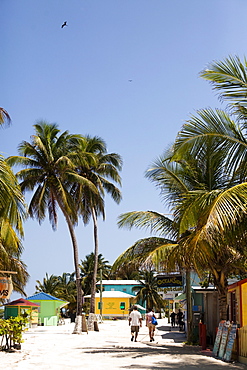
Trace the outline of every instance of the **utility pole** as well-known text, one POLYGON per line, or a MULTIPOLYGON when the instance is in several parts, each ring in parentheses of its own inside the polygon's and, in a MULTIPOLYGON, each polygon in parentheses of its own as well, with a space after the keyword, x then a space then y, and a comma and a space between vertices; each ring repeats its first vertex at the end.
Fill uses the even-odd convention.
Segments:
POLYGON ((186 293, 187 311, 187 341, 191 343, 192 341, 193 334, 192 329, 192 303, 191 284, 191 277, 190 270, 187 270, 186 268, 186 293))
POLYGON ((102 269, 100 269, 100 311, 101 321, 102 319, 102 304, 103 306, 102 297, 102 269))

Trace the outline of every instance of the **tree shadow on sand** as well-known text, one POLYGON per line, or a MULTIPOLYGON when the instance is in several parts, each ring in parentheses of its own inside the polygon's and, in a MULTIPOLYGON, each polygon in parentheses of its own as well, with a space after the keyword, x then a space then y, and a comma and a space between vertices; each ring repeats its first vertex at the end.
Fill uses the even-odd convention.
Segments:
POLYGON ((191 369, 210 370, 217 369, 221 370, 231 367, 231 369, 243 369, 244 367, 239 364, 234 364, 224 363, 221 361, 217 360, 210 356, 203 354, 199 346, 195 347, 191 346, 178 346, 174 345, 169 346, 163 345, 153 347, 151 345, 144 348, 137 348, 129 347, 129 348, 117 346, 96 348, 87 348, 82 352, 85 354, 104 354, 118 359, 121 364, 121 358, 131 357, 133 360, 133 365, 123 365, 121 369, 144 369, 149 370, 172 369, 191 369), (158 361, 149 365, 153 356, 162 356, 162 361, 158 361), (138 359, 147 357, 147 363, 144 365, 136 363, 138 359))
POLYGON ((161 335, 162 339, 166 340, 167 339, 172 340, 176 343, 182 343, 186 341, 186 333, 184 332, 180 332, 178 327, 171 328, 170 326, 161 326, 157 327, 158 332, 159 330, 167 333, 161 335))

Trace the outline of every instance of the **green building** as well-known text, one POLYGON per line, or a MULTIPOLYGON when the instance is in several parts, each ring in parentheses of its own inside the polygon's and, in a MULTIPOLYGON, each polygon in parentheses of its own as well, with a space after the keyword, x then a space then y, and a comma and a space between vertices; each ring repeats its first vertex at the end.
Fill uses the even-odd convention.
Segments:
POLYGON ((29 301, 40 305, 39 314, 39 323, 40 325, 49 326, 56 326, 58 323, 60 313, 60 309, 68 304, 69 302, 64 301, 43 292, 41 292, 29 297, 28 298, 29 301))

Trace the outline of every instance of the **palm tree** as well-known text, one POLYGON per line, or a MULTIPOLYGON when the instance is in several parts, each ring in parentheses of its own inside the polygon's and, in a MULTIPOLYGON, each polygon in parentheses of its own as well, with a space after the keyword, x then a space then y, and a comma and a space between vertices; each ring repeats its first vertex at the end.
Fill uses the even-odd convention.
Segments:
POLYGON ((4 123, 8 125, 9 123, 10 125, 11 119, 9 113, 4 109, 5 108, 0 107, 0 125, 3 125, 4 123))
MULTIPOLYGON (((92 290, 93 281, 93 277, 95 269, 95 256, 93 252, 91 253, 92 254, 86 255, 85 259, 81 261, 80 267, 84 293, 85 295, 89 294, 92 290)), ((100 278, 100 269, 102 272, 102 276, 104 279, 108 279, 111 270, 111 266, 110 266, 108 261, 103 258, 102 254, 98 254, 97 271, 96 280, 100 278)), ((96 282, 95 285, 96 287, 96 282)))
MULTIPOLYGON (((23 221, 26 217, 26 210, 23 196, 17 180, 10 167, 7 163, 5 158, 0 155, 0 270, 5 271, 13 271, 18 273, 12 277, 13 289, 25 295, 24 288, 29 277, 26 266, 22 260, 20 259, 23 248, 21 241, 24 235, 23 226, 23 221)), ((0 125, 10 124, 11 120, 10 116, 4 108, 0 108, 0 125)))
POLYGON ((20 258, 23 248, 21 240, 24 236, 23 225, 23 221, 26 217, 26 211, 23 194, 22 194, 17 180, 10 167, 7 163, 4 157, 0 156, 0 270, 5 271, 14 271, 18 273, 12 277, 13 285, 13 289, 25 295, 24 288, 25 285, 29 276, 27 272, 26 266, 20 258))
MULTIPOLYGON (((247 156, 247 138, 246 134, 247 120, 246 102, 247 86, 247 62, 245 58, 243 64, 239 58, 231 56, 222 61, 212 63, 208 68, 201 72, 201 76, 212 83, 214 89, 219 92, 220 99, 227 102, 230 109, 229 113, 219 109, 206 109, 198 111, 197 115, 192 117, 182 129, 179 133, 175 144, 176 156, 177 159, 182 158, 184 153, 189 151, 194 156, 200 155, 201 149, 206 140, 210 139, 217 143, 217 150, 224 147, 225 153, 225 160, 224 164, 226 173, 231 174, 232 180, 228 187, 217 197, 204 217, 204 226, 198 235, 200 239, 206 236, 212 239, 212 235, 224 235, 224 244, 227 239, 227 245, 232 246, 235 253, 234 259, 239 257, 245 264, 246 252, 244 246, 246 242, 246 232, 245 228, 246 220, 247 170, 246 162, 247 156)), ((222 281, 227 279, 219 275, 216 279, 222 281)), ((218 267, 224 269, 226 265, 222 265, 218 267)), ((228 263, 231 263, 231 257, 228 263)))
POLYGON ((159 293, 158 291, 157 280, 155 277, 154 272, 153 270, 144 270, 141 275, 141 279, 138 279, 139 283, 140 281, 141 286, 137 286, 131 289, 134 291, 138 291, 137 292, 135 299, 136 302, 141 302, 143 305, 146 301, 146 307, 151 308, 158 309, 156 310, 160 311, 160 309, 165 307, 165 304, 163 299, 159 293))
POLYGON ((126 261, 125 262, 120 265, 119 265, 117 269, 112 268, 111 273, 111 277, 115 279, 130 280, 138 280, 141 278, 139 268, 139 264, 138 262, 126 261))
POLYGON ((80 273, 79 267, 78 248, 74 227, 78 220, 77 209, 74 199, 70 193, 72 185, 77 182, 88 187, 93 192, 98 192, 93 184, 74 170, 73 159, 73 153, 71 153, 71 144, 73 140, 80 140, 80 135, 71 135, 66 131, 59 135, 60 130, 56 124, 51 124, 44 122, 40 122, 34 125, 35 132, 30 143, 25 141, 20 144, 18 150, 21 155, 9 157, 8 162, 11 166, 17 164, 26 168, 21 170, 16 175, 20 180, 20 186, 23 191, 35 191, 29 205, 29 213, 32 218, 36 218, 41 223, 45 218, 47 210, 53 230, 56 230, 58 216, 57 211, 58 206, 63 214, 67 223, 72 241, 77 291, 77 316, 78 318, 74 333, 81 333, 82 295, 80 273))
POLYGON ((71 313, 76 309, 76 285, 74 273, 70 274, 71 273, 64 273, 60 276, 50 275, 50 276, 46 273, 45 277, 43 278, 43 282, 36 280, 37 285, 36 286, 36 293, 40 292, 44 292, 54 296, 60 299, 68 302, 68 308, 71 313))
POLYGON ((75 275, 73 272, 72 274, 68 273, 64 273, 60 276, 58 276, 59 285, 57 290, 56 297, 69 302, 67 306, 68 309, 70 313, 71 313, 75 312, 76 308, 76 286, 75 275))
POLYGON ((137 242, 119 257, 113 266, 118 266, 127 260, 138 260, 142 263, 151 259, 159 268, 163 268, 168 271, 174 271, 177 267, 188 271, 193 268, 200 274, 206 270, 210 271, 214 279, 214 283, 219 292, 220 310, 221 317, 226 318, 226 312, 227 306, 226 301, 227 283, 226 279, 230 274, 245 270, 246 258, 241 251, 241 244, 245 236, 231 238, 232 232, 223 236, 215 230, 213 222, 207 230, 205 225, 216 202, 219 202, 223 194, 227 192, 234 179, 225 172, 225 148, 216 151, 217 143, 209 140, 201 148, 200 156, 195 158, 188 153, 184 153, 183 160, 172 160, 173 152, 165 154, 163 158, 158 159, 146 174, 159 188, 165 202, 171 206, 171 213, 173 213, 173 219, 169 219, 164 215, 152 211, 144 212, 130 212, 119 216, 119 226, 149 228, 152 232, 156 232, 162 236, 143 239, 137 242), (172 239, 164 239, 165 234, 172 239))
POLYGON ((9 220, 0 219, 0 271, 9 271, 17 273, 12 275, 13 290, 20 293, 25 296, 26 296, 24 289, 29 277, 25 263, 21 260, 21 256, 23 249, 21 239, 16 231, 10 223, 9 220))
POLYGON ((89 222, 90 216, 92 217, 94 228, 94 271, 92 277, 90 308, 90 313, 95 313, 95 301, 96 283, 98 267, 98 225, 97 220, 99 215, 102 215, 105 220, 104 201, 105 191, 109 194, 116 203, 119 203, 121 199, 121 192, 113 183, 121 184, 121 179, 119 175, 122 165, 121 157, 115 153, 107 153, 106 143, 100 137, 95 137, 85 136, 84 140, 79 142, 74 149, 78 156, 77 169, 78 173, 85 177, 91 182, 93 183, 98 190, 98 194, 92 193, 91 190, 80 184, 76 183, 72 191, 73 196, 77 199, 77 203, 85 225, 89 222), (85 152, 86 154, 86 161, 85 158, 85 152))
POLYGON ((35 286, 36 292, 36 293, 41 292, 43 292, 54 296, 57 297, 57 295, 59 284, 59 277, 54 275, 53 274, 49 276, 47 272, 44 278, 43 277, 43 282, 40 282, 40 280, 36 280, 37 285, 35 286))

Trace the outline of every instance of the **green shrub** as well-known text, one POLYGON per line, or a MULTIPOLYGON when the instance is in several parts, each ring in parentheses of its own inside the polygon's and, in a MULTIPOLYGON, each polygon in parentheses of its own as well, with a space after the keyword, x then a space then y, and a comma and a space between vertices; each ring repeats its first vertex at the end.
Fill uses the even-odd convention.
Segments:
POLYGON ((23 332, 26 330, 25 326, 29 321, 27 317, 11 317, 8 319, 0 319, 0 337, 2 337, 1 341, 0 350, 10 350, 13 348, 20 349, 20 345, 23 341, 22 336, 23 332))

